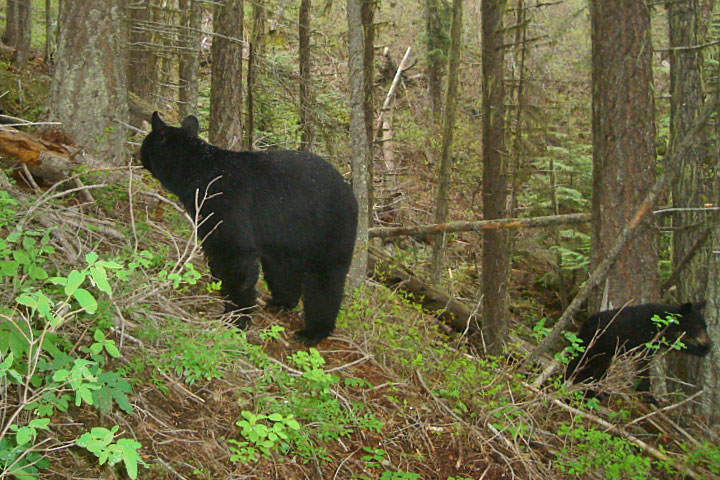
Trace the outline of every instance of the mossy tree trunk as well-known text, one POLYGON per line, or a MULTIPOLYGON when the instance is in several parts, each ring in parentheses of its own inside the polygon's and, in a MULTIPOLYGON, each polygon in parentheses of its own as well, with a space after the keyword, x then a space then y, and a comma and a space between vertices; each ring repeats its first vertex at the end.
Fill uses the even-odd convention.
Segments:
POLYGON ((59 35, 55 69, 53 74, 48 105, 50 120, 61 122, 59 130, 77 144, 84 147, 89 154, 106 158, 109 163, 124 164, 126 129, 121 122, 127 122, 126 55, 124 49, 127 44, 125 2, 118 0, 75 0, 63 2, 59 17, 59 35))
POLYGON ((6 18, 5 29, 2 40, 7 45, 13 47, 17 45, 18 27, 18 11, 20 0, 6 0, 5 17, 6 18))
MULTIPOLYGON (((656 168, 653 81, 651 60, 653 52, 650 39, 650 6, 643 0, 592 0, 591 7, 593 142, 593 192, 592 203, 593 225, 591 262, 593 270, 600 264, 618 235, 631 220, 634 213, 655 182, 656 168)), ((613 266, 605 284, 609 308, 623 306, 627 301, 635 304, 656 300, 659 292, 657 241, 656 231, 646 224, 613 266)), ((600 308, 601 291, 590 301, 590 309, 594 311, 600 308)))
POLYGON ((209 140, 211 144, 227 149, 238 150, 242 149, 242 118, 241 114, 243 101, 242 92, 243 79, 242 75, 243 27, 243 0, 227 0, 216 5, 213 17, 213 30, 217 35, 213 37, 211 80, 209 128, 209 140))
POLYGON ((442 83, 443 75, 447 61, 448 39, 445 21, 449 7, 444 0, 425 0, 425 21, 426 25, 425 38, 428 92, 430 99, 430 119, 433 124, 438 123, 442 110, 442 83))
POLYGON ((13 63, 16 68, 20 68, 24 66, 30 54, 31 34, 31 11, 32 9, 30 0, 17 0, 17 30, 16 47, 13 59, 13 63))
MULTIPOLYGON (((505 218, 508 189, 507 171, 508 161, 505 145, 505 125, 504 50, 503 17, 506 7, 506 0, 484 0, 482 4, 482 84, 483 188, 482 196, 483 204, 483 216, 485 220, 505 218)), ((483 236, 482 245, 482 335, 483 345, 488 353, 497 354, 501 352, 508 332, 509 324, 508 293, 509 269, 508 234, 504 230, 487 231, 483 236)))
MULTIPOLYGON (((434 223, 439 224, 446 222, 448 213, 448 195, 451 178, 451 154, 455 121, 457 97, 458 69, 462 39, 462 0, 453 0, 453 17, 451 31, 451 43, 449 57, 448 85, 445 106, 446 104, 443 128, 442 145, 439 178, 439 186, 437 194, 434 223)), ((445 235, 436 235, 432 241, 431 284, 438 285, 443 264, 445 245, 445 235)))

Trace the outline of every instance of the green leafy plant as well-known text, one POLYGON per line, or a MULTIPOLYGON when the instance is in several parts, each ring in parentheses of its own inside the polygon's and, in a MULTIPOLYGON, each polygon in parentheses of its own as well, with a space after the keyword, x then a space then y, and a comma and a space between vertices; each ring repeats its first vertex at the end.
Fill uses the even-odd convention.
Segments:
POLYGON ((555 464, 560 471, 567 474, 577 476, 586 476, 592 472, 599 473, 605 478, 612 480, 626 479, 631 480, 643 480, 649 478, 652 466, 650 458, 641 455, 634 446, 624 439, 592 427, 588 428, 563 424, 558 430, 558 434, 566 437, 572 448, 572 452, 567 444, 561 449, 555 464))
POLYGON ((76 440, 77 445, 88 450, 98 458, 100 465, 108 463, 111 467, 122 461, 129 477, 134 480, 137 476, 138 472, 138 463, 145 465, 137 451, 142 445, 133 439, 119 439, 114 442, 115 438, 115 434, 119 429, 118 425, 109 430, 102 427, 93 427, 90 432, 85 433, 76 440))
POLYGON ((239 461, 244 464, 257 460, 260 456, 269 457, 273 450, 278 450, 282 452, 287 452, 289 448, 289 431, 296 431, 300 429, 300 424, 291 415, 285 416, 278 413, 266 414, 255 414, 245 410, 241 412, 243 418, 235 424, 241 428, 241 435, 247 440, 243 441, 227 440, 235 446, 230 448, 232 452, 231 461, 239 461))

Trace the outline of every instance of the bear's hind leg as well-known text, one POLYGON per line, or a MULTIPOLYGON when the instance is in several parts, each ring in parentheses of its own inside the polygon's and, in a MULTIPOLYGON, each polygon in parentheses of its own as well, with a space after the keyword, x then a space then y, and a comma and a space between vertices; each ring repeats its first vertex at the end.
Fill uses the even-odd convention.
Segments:
POLYGON ((343 299, 345 278, 349 268, 346 264, 325 270, 311 270, 307 272, 305 279, 303 303, 304 301, 305 328, 296 333, 297 338, 307 345, 311 346, 319 342, 331 334, 334 329, 337 315, 343 299))
POLYGON ((271 294, 271 298, 268 304, 269 307, 273 307, 291 310, 298 304, 302 292, 304 273, 302 266, 300 262, 288 256, 275 257, 265 257, 261 259, 263 275, 271 294))

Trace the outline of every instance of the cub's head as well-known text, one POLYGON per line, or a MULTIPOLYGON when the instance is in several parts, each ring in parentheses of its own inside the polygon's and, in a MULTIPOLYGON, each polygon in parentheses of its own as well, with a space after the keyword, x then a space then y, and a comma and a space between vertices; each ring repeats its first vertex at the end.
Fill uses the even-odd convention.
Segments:
POLYGON ((710 351, 712 344, 707 332, 707 326, 702 311, 706 305, 705 301, 695 303, 684 303, 679 308, 678 323, 668 327, 668 332, 675 338, 682 336, 681 340, 687 348, 680 351, 698 356, 704 356, 710 351))
POLYGON ((155 176, 162 167, 172 167, 172 164, 185 157, 198 142, 199 123, 197 118, 191 115, 185 118, 180 127, 172 127, 165 124, 156 110, 151 116, 151 131, 145 138, 140 149, 139 156, 143 166, 155 176))

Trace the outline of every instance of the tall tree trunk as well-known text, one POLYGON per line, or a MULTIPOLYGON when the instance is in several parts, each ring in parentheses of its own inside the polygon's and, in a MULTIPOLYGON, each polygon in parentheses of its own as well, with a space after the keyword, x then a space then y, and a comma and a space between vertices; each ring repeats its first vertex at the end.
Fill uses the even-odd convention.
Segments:
MULTIPOLYGON (((667 2, 669 27, 670 51, 670 152, 675 151, 677 144, 687 136, 700 109, 702 101, 701 60, 702 52, 695 48, 698 44, 699 7, 697 0, 681 0, 667 2)), ((678 159, 680 166, 680 174, 672 186, 673 206, 677 208, 698 207, 702 205, 708 193, 703 173, 706 160, 700 139, 691 139, 692 144, 678 159)), ((686 211, 676 213, 673 219, 673 270, 677 269, 680 263, 689 252, 706 226, 706 215, 686 211)), ((704 298, 707 281, 708 252, 701 249, 685 268, 678 286, 678 296, 681 301, 697 300, 704 298)), ((669 355, 667 363, 674 375, 683 380, 682 389, 688 393, 694 393, 693 385, 697 383, 701 360, 687 355, 669 355)))
MULTIPOLYGON (((448 88, 446 96, 441 158, 438 190, 437 195, 434 223, 438 224, 445 223, 448 213, 448 195, 451 176, 451 153, 455 120, 457 97, 458 69, 462 38, 462 0, 453 0, 453 15, 451 31, 451 43, 449 57, 448 88)), ((435 235, 432 244, 433 250, 431 268, 431 283, 437 285, 442 270, 445 244, 445 235, 435 235)))
POLYGON ((312 107, 312 96, 310 62, 310 14, 311 0, 301 0, 298 18, 299 18, 299 107, 300 109, 299 116, 301 136, 299 148, 302 151, 310 151, 312 144, 312 126, 310 120, 310 114, 312 107))
POLYGON ((359 213, 356 246, 348 280, 348 287, 351 292, 363 284, 367 272, 368 252, 368 230, 370 222, 370 191, 371 187, 369 166, 372 160, 372 147, 368 137, 367 124, 373 120, 367 118, 368 91, 367 80, 368 76, 366 70, 373 67, 367 64, 368 29, 366 23, 368 18, 365 14, 372 0, 347 0, 348 42, 349 51, 348 56, 350 95, 350 133, 352 157, 352 174, 353 188, 359 204, 359 213))
MULTIPOLYGON (((591 261, 593 269, 599 264, 621 230, 629 223, 634 212, 655 181, 656 172, 653 81, 651 64, 650 19, 649 5, 643 0, 593 0, 591 4, 592 52, 593 164, 593 195, 592 202, 593 224, 591 261)), ((620 307, 627 302, 641 303, 657 299, 659 291, 658 265, 656 232, 646 225, 612 267, 606 283, 608 306, 620 307)), ((590 310, 597 310, 600 306, 600 295, 596 294, 590 310)))
POLYGON ((443 21, 446 9, 445 0, 425 0, 425 14, 426 26, 425 39, 427 68, 428 92, 430 99, 431 112, 430 119, 433 124, 439 123, 440 116, 442 109, 442 80, 446 62, 447 46, 447 37, 443 21))
POLYGON ((157 47, 153 46, 153 23, 152 5, 154 0, 140 0, 128 4, 128 15, 130 19, 130 51, 127 74, 129 91, 146 101, 156 105, 154 95, 157 90, 158 64, 157 47))
POLYGON ((6 20, 5 31, 3 35, 3 43, 14 48, 17 44, 18 32, 19 25, 17 24, 19 19, 18 14, 19 4, 21 0, 7 0, 6 7, 6 20))
POLYGON ((44 62, 47 66, 51 63, 52 51, 52 25, 53 21, 52 16, 52 4, 51 0, 46 0, 45 3, 45 49, 44 62))
POLYGON ((362 4, 361 13, 364 36, 363 77, 364 101, 363 105, 364 113, 365 130, 369 147, 368 154, 367 171, 368 185, 368 195, 367 209, 369 226, 372 222, 373 217, 374 197, 373 183, 374 175, 374 152, 373 148, 374 142, 374 90, 373 92, 375 70, 374 69, 374 44, 375 38, 374 15, 378 0, 364 0, 362 4))
MULTIPOLYGON (((706 291, 707 305, 704 312, 707 325, 708 334, 715 347, 711 349, 709 354, 702 359, 699 374, 700 383, 703 388, 703 393, 700 397, 696 412, 701 415, 709 426, 717 428, 720 424, 720 351, 718 347, 720 343, 720 255, 714 252, 720 251, 720 223, 715 222, 713 229, 711 243, 711 250, 713 254, 709 255, 707 263, 707 286, 706 291)), ((720 179, 716 176, 714 177, 712 198, 716 205, 720 203, 720 179)), ((716 135, 720 133, 720 124, 716 123, 716 135)))
POLYGON ((74 0, 63 2, 59 17, 59 35, 55 70, 53 74, 48 105, 50 119, 61 122, 60 130, 68 137, 94 155, 108 157, 108 161, 117 164, 124 164, 126 130, 120 122, 127 122, 126 56, 124 50, 127 44, 127 34, 124 2, 120 0, 74 0))
POLYGON ((224 148, 238 150, 242 148, 242 82, 243 0, 226 0, 221 4, 216 5, 213 17, 213 29, 218 35, 213 38, 212 51, 211 90, 210 96, 209 139, 210 143, 224 148))
MULTIPOLYGON (((482 4, 482 125, 483 147, 483 215, 485 220, 505 217, 507 193, 507 156, 505 147, 504 68, 504 52, 503 17, 506 6, 505 0, 484 0, 482 4)), ((483 238, 482 264, 483 318, 482 327, 483 341, 488 353, 496 354, 500 353, 507 335, 509 324, 508 294, 509 268, 508 233, 499 230, 484 233, 483 238)))
POLYGON ((179 68, 178 72, 179 82, 179 113, 181 119, 189 115, 196 114, 198 101, 198 82, 201 41, 200 31, 202 18, 202 3, 198 0, 179 0, 179 6, 181 13, 181 26, 187 29, 181 42, 183 48, 179 56, 179 68))
POLYGON ((262 2, 253 2, 252 7, 253 22, 249 51, 247 78, 246 109, 247 116, 246 133, 246 140, 245 144, 248 151, 253 149, 255 123, 254 118, 253 95, 255 91, 256 79, 256 67, 259 59, 262 55, 264 51, 265 33, 265 11, 262 2))
POLYGON ((17 0, 17 32, 16 47, 13 60, 13 63, 16 68, 20 68, 25 65, 30 53, 31 35, 31 0, 17 0))

